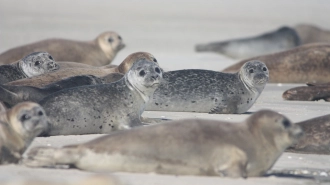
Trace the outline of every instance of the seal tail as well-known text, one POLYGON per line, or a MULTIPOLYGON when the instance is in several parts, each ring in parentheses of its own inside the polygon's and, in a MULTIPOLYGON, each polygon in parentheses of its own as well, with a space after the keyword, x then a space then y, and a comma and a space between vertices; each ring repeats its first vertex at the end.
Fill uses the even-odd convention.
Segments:
POLYGON ((75 164, 79 157, 80 156, 78 152, 77 148, 67 147, 62 148, 46 147, 34 147, 36 148, 32 148, 28 153, 27 156, 23 161, 23 162, 26 166, 33 167, 53 167, 57 165, 75 165, 75 164))

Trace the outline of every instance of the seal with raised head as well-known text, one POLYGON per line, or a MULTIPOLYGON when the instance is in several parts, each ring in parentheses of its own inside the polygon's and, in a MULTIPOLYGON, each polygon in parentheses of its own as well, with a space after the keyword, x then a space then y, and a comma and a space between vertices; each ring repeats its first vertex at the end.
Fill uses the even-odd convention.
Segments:
POLYGON ((287 27, 282 27, 278 29, 278 30, 263 34, 259 36, 248 38, 230 40, 221 42, 217 42, 206 44, 200 44, 196 45, 195 50, 198 52, 214 52, 222 54, 236 59, 240 59, 252 57, 260 55, 283 51, 287 50, 300 45, 300 40, 298 35, 294 29, 287 27))
POLYGON ((47 118, 45 112, 41 106, 35 103, 29 102, 25 102, 17 105, 5 112, 0 112, 0 164, 17 163, 20 159, 23 153, 27 148, 36 136, 47 129, 48 125, 47 118))
POLYGON ((292 88, 288 90, 285 91, 282 95, 283 99, 287 100, 302 101, 317 101, 322 99, 326 101, 330 101, 330 83, 320 84, 316 84, 308 83, 307 86, 303 86, 292 88))
POLYGON ((45 52, 36 52, 28 55, 23 58, 12 64, 4 65, 0 65, 0 84, 2 84, 13 81, 30 77, 32 77, 44 74, 58 70, 59 68, 58 64, 57 64, 49 53, 45 52))
POLYGON ((65 164, 71 165, 83 170, 96 171, 113 171, 145 173, 155 172, 163 174, 186 175, 203 175, 233 177, 245 177, 262 176, 267 170, 271 168, 278 158, 286 148, 295 143, 302 133, 300 127, 291 123, 287 118, 275 112, 267 110, 262 110, 252 115, 245 121, 241 123, 231 123, 222 121, 195 119, 180 120, 122 131, 98 138, 86 143, 62 147, 63 148, 40 147, 32 148, 24 162, 28 166, 35 167, 65 164))
POLYGON ((299 24, 294 27, 295 30, 298 34, 300 38, 301 42, 301 44, 315 43, 318 42, 325 42, 330 43, 330 32, 329 30, 325 30, 316 26, 308 24, 299 24))
POLYGON ((269 82, 274 83, 325 83, 329 82, 330 76, 330 44, 318 44, 308 44, 286 51, 247 59, 230 66, 222 71, 223 72, 233 73, 238 71, 247 61, 253 60, 257 60, 264 61, 267 66, 269 70, 270 76, 269 82))
POLYGON ((17 104, 18 103, 25 101, 29 101, 36 102, 40 101, 47 96, 53 93, 64 89, 71 88, 79 86, 90 85, 103 84, 104 82, 102 79, 91 75, 86 75, 82 76, 76 76, 65 79, 48 85, 42 88, 40 88, 29 86, 18 86, 0 85, 0 101, 2 101, 6 106, 7 107, 11 107, 17 104))
POLYGON ((268 80, 269 76, 267 66, 262 62, 254 60, 248 62, 243 66, 241 67, 240 71, 234 74, 223 73, 214 71, 191 69, 165 72, 163 76, 165 83, 161 84, 157 89, 148 104, 146 110, 164 111, 195 112, 231 114, 234 113, 244 113, 253 105, 263 90, 268 80))
POLYGON ((325 154, 329 155, 330 153, 330 114, 327 115, 326 115, 299 122, 294 125, 300 126, 304 132, 304 136, 299 141, 299 142, 289 147, 287 151, 292 152, 302 153, 319 154, 325 154))
POLYGON ((97 38, 92 41, 78 41, 63 39, 48 39, 37 42, 31 44, 25 45, 11 49, 1 54, 0 55, 0 64, 6 64, 14 62, 18 60, 28 54, 33 52, 42 51, 50 52, 57 61, 69 61, 83 63, 92 65, 97 66, 101 66, 106 65, 112 62, 117 53, 125 46, 122 40, 121 36, 114 32, 109 31, 100 34, 97 38))
POLYGON ((154 56, 149 53, 145 52, 137 52, 131 54, 125 58, 123 62, 117 67, 111 68, 106 68, 102 67, 96 68, 68 68, 51 73, 31 78, 25 79, 20 80, 7 83, 7 85, 14 85, 27 86, 42 87, 47 85, 64 79, 69 77, 81 75, 93 75, 97 77, 105 77, 105 76, 110 74, 111 73, 120 73, 125 74, 132 66, 136 61, 143 60, 158 64, 157 61, 154 56))
POLYGON ((132 67, 124 77, 113 83, 97 85, 84 86, 61 90, 48 96, 39 102, 44 108, 50 120, 50 130, 44 135, 62 135, 85 134, 108 133, 114 130, 128 129, 134 126, 138 126, 142 125, 140 117, 144 110, 146 104, 152 96, 162 79, 162 70, 157 63, 152 63, 147 60, 139 60, 134 63, 132 67))

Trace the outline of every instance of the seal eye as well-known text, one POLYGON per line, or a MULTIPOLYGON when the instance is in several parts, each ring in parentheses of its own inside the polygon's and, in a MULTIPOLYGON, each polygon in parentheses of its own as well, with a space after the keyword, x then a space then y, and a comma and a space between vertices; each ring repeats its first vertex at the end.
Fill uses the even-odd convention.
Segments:
POLYGON ((49 55, 49 59, 52 60, 53 60, 53 57, 49 55))
POLYGON ((153 61, 157 63, 157 61, 154 57, 153 61))
POLYGON ((23 114, 20 119, 22 122, 30 119, 31 117, 29 115, 25 114, 23 114))
POLYGON ((267 71, 267 68, 265 67, 263 67, 263 71, 267 71))
POLYGON ((155 71, 158 73, 160 73, 160 69, 157 67, 156 66, 155 71))
POLYGON ((289 122, 286 118, 285 121, 284 119, 282 123, 285 128, 286 128, 290 127, 291 123, 290 125, 290 120, 289 122))
POLYGON ((111 39, 110 37, 108 40, 109 43, 112 43, 113 41, 112 37, 111 39))
POLYGON ((144 70, 141 70, 139 73, 140 76, 144 76, 146 74, 144 70))
POLYGON ((117 37, 119 38, 117 39, 122 40, 122 37, 120 36, 117 37))
POLYGON ((35 66, 40 65, 40 61, 36 61, 35 64, 35 66))
POLYGON ((43 114, 42 110, 41 112, 40 110, 38 113, 39 116, 42 116, 43 114))
POLYGON ((249 73, 254 73, 254 71, 255 70, 251 69, 250 68, 249 73))

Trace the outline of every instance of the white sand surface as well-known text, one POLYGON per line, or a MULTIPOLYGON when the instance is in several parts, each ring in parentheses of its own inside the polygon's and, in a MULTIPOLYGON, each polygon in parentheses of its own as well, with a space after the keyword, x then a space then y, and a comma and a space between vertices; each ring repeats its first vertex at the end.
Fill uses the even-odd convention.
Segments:
MULTIPOLYGON (((237 61, 220 55, 209 53, 194 53, 194 44, 257 35, 264 32, 273 30, 284 25, 292 26, 301 23, 309 23, 317 25, 326 29, 330 29, 329 13, 330 9, 330 1, 326 0, 311 1, 307 0, 292 1, 280 0, 274 1, 252 0, 247 1, 241 0, 177 0, 162 1, 158 0, 114 0, 110 1, 102 0, 77 0, 73 1, 59 0, 54 1, 34 0, 25 1, 17 0, 0 0, 0 53, 13 47, 47 38, 57 37, 81 40, 92 40, 100 33, 107 30, 117 31, 123 38, 127 46, 115 59, 114 64, 119 64, 128 54, 138 51, 147 51, 154 55, 165 70, 172 70, 193 68, 221 70, 237 61)), ((305 169, 322 173, 324 178, 310 179, 275 176, 244 179, 236 179, 213 177, 176 176, 149 174, 116 173, 114 174, 128 184, 137 185, 165 185, 238 184, 305 184, 326 183, 330 182, 327 178, 330 174, 325 172, 330 171, 330 156, 284 153, 274 166, 272 170, 295 169, 305 169)), ((265 108, 274 110, 284 114, 295 122, 327 114, 330 112, 330 104, 324 101, 314 102, 302 102, 284 101, 281 96, 284 90, 301 84, 268 84, 264 91, 253 107, 246 114, 234 115, 222 115, 175 112, 158 112, 146 111, 143 116, 150 117, 176 119, 196 117, 234 121, 242 121, 253 112, 265 108)), ((60 182, 77 180, 92 174, 74 169, 33 169, 18 165, 0 166, 0 183, 5 181, 24 178, 37 178, 60 182)), ((60 146, 82 142, 98 137, 100 135, 86 135, 82 136, 60 136, 35 139, 31 146, 60 146)))

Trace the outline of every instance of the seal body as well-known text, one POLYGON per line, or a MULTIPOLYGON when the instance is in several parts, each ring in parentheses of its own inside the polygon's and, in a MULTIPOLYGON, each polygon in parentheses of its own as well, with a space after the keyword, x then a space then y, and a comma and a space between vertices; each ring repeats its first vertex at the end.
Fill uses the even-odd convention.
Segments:
POLYGON ((304 136, 299 140, 299 142, 289 147, 287 151, 292 152, 302 153, 319 154, 325 154, 329 155, 330 153, 330 114, 318 117, 304 121, 296 123, 296 125, 300 126, 304 132, 304 136))
POLYGON ((274 83, 307 83, 305 82, 314 83, 325 83, 329 82, 330 76, 330 58, 328 57, 330 53, 330 44, 307 44, 287 51, 256 57, 239 62, 223 70, 223 72, 233 73, 238 71, 243 64, 248 61, 253 60, 259 60, 264 61, 267 66, 269 70, 270 76, 269 82, 274 83))
POLYGON ((5 107, 11 107, 21 102, 26 101, 38 102, 47 96, 53 93, 64 89, 71 88, 79 86, 90 85, 103 84, 104 82, 102 79, 94 76, 88 75, 84 76, 76 76, 65 79, 48 85, 42 88, 40 88, 29 86, 18 86, 0 85, 0 101, 5 102, 3 103, 7 106, 5 107))
POLYGON ((125 46, 121 37, 117 33, 113 32, 104 32, 98 36, 95 40, 86 42, 63 39, 49 39, 33 43, 15 48, 9 50, 5 52, 0 55, 0 64, 6 64, 11 63, 16 61, 28 54, 33 52, 44 51, 51 53, 57 61, 69 61, 83 63, 97 66, 101 66, 109 64, 114 58, 118 52, 125 46))
POLYGON ((264 110, 256 113, 250 117, 243 123, 233 123, 211 120, 192 119, 176 121, 144 127, 135 128, 128 130, 117 132, 91 141, 83 144, 67 146, 62 148, 37 147, 32 149, 28 154, 28 158, 23 162, 29 166, 50 166, 56 164, 70 164, 84 170, 97 171, 114 171, 148 173, 153 172, 165 174, 186 175, 216 175, 228 177, 244 177, 261 176, 272 166, 285 149, 297 141, 302 132, 298 126, 294 125, 286 118, 278 113, 264 110))
POLYGON ((133 66, 127 74, 123 78, 116 82, 108 84, 85 86, 61 90, 48 96, 39 102, 44 108, 50 120, 50 131, 45 135, 61 135, 84 134, 108 133, 114 130, 132 128, 130 127, 141 125, 140 117, 144 110, 146 103, 150 98, 160 82, 162 78, 162 71, 157 64, 144 60, 138 60, 133 66))
POLYGON ((6 84, 9 85, 30 86, 39 87, 43 87, 49 84, 54 83, 59 81, 73 76, 88 75, 92 75, 98 77, 104 77, 107 79, 113 79, 107 75, 114 73, 120 73, 125 74, 131 68, 135 61, 142 60, 146 60, 156 64, 158 64, 156 59, 150 53, 142 52, 137 52, 129 55, 125 59, 118 67, 111 68, 105 67, 83 68, 66 68, 55 72, 34 77, 15 81, 6 84))
POLYGON ((37 53, 32 53, 12 64, 4 65, 0 65, 0 84, 2 84, 13 81, 25 78, 36 76, 47 73, 52 72, 53 72, 59 69, 59 67, 53 59, 51 55, 45 52, 35 52, 37 53))
POLYGON ((330 101, 330 83, 325 83, 327 84, 307 84, 308 86, 295 87, 284 92, 282 96, 285 100, 307 101, 315 101, 320 100, 322 99, 326 101, 330 101))
POLYGON ((160 85, 155 92, 152 100, 148 104, 146 110, 164 111, 195 112, 218 113, 229 113, 244 113, 252 106, 259 96, 268 80, 268 69, 261 61, 248 61, 241 69, 239 73, 231 74, 224 73, 206 70, 196 70, 192 69, 186 70, 170 71, 164 73, 164 80, 166 83, 160 85))
POLYGON ((254 37, 249 38, 237 39, 220 42, 216 42, 207 44, 198 44, 195 48, 197 52, 214 52, 222 54, 233 58, 240 59, 252 57, 260 55, 283 51, 290 49, 299 45, 300 44, 300 40, 298 35, 294 29, 287 27, 282 27, 277 30, 254 37))
POLYGON ((313 25, 305 24, 299 24, 294 27, 295 30, 298 34, 301 41, 301 44, 306 44, 310 43, 323 42, 330 43, 330 31, 326 30, 323 29, 313 25))
POLYGON ((28 146, 29 146, 33 139, 48 127, 47 117, 42 107, 35 103, 29 102, 25 102, 15 106, 11 109, 0 113, 0 164, 17 163, 28 146))

